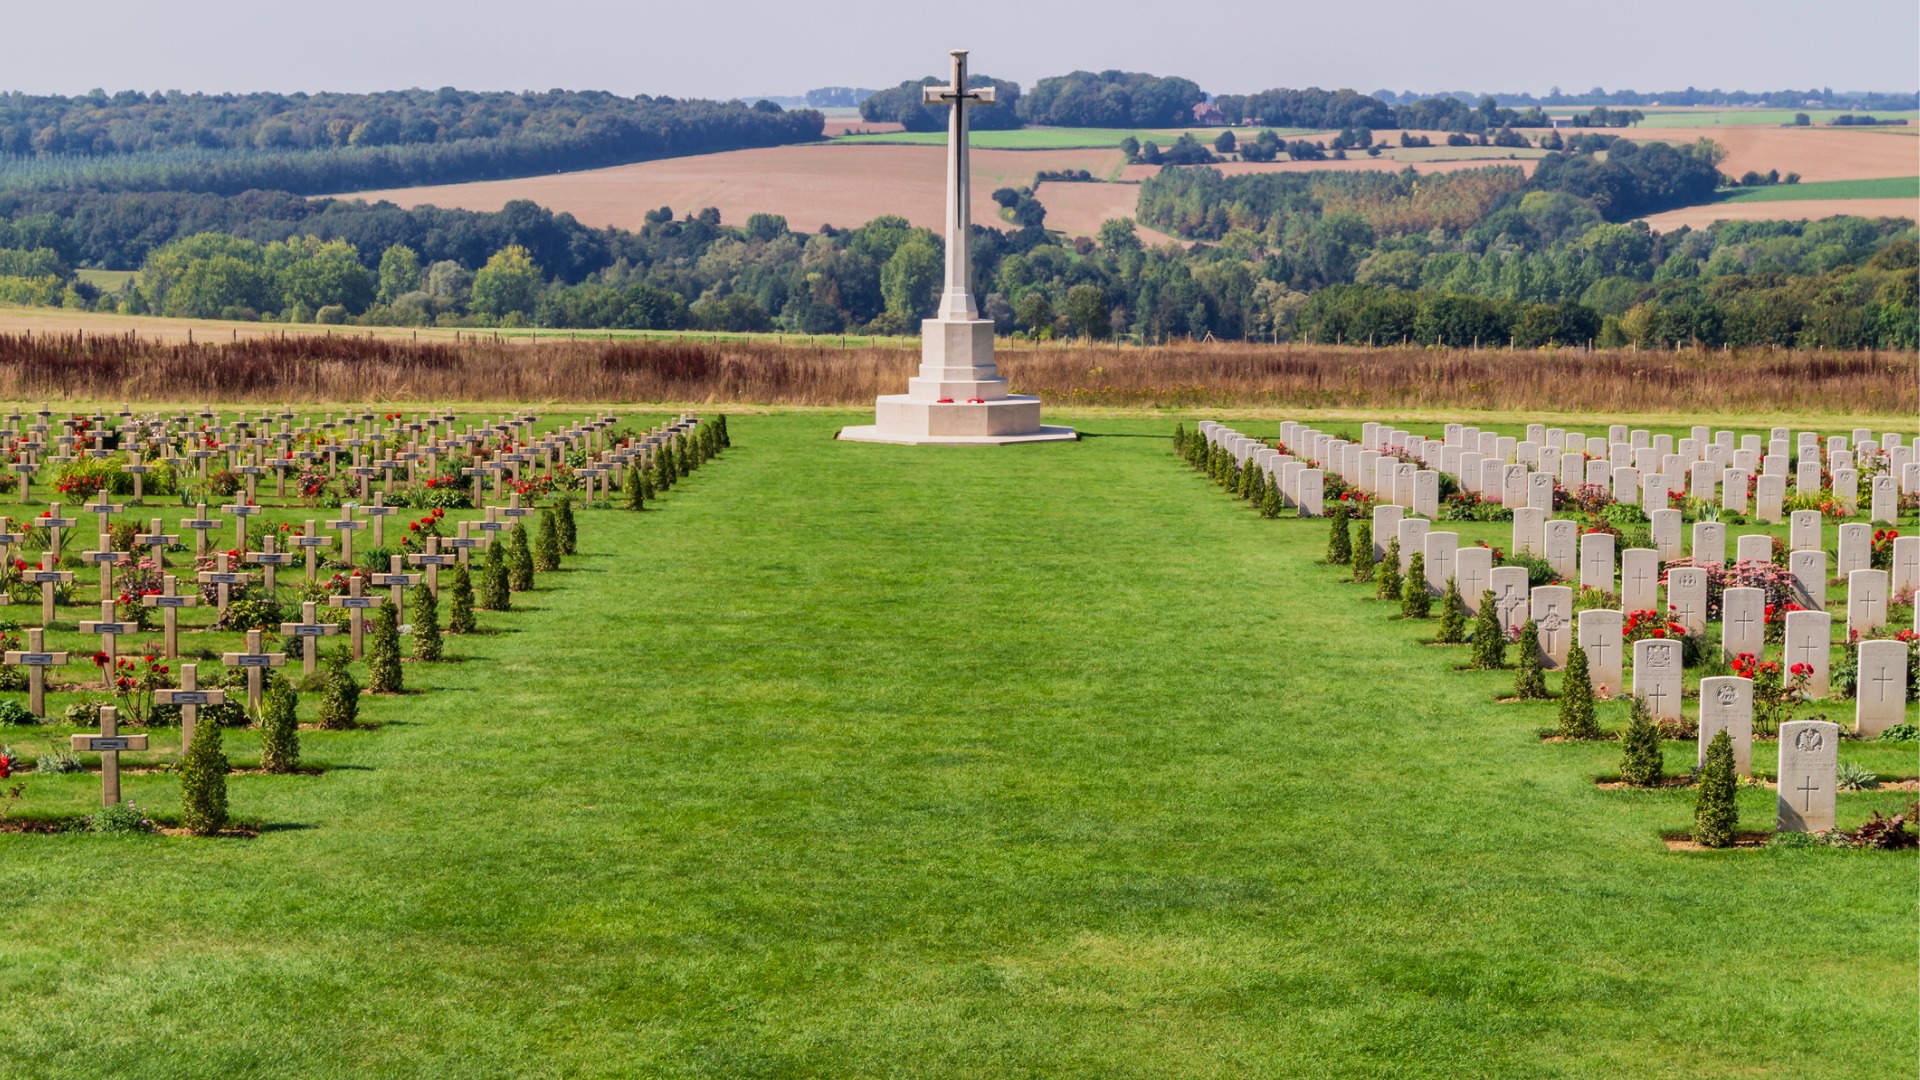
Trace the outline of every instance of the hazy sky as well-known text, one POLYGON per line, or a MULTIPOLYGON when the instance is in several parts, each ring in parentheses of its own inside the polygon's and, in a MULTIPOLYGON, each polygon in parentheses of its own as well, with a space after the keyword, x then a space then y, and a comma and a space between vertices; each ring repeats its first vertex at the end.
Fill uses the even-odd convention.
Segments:
POLYGON ((268 0, 90 0, 85 5, 0 0, 0 22, 11 45, 0 71, 0 89, 76 94, 91 89, 364 90, 451 85, 473 89, 597 89, 710 97, 796 93, 822 85, 885 86, 940 70, 946 49, 971 48, 976 70, 1023 83, 1077 68, 1119 68, 1189 76, 1211 92, 1242 92, 1277 86, 1528 91, 1699 87, 1756 90, 1811 87, 1913 91, 1920 82, 1920 5, 1913 0, 1848 0, 1825 6, 1785 0, 1614 0, 1610 2, 1373 0, 1291 5, 1262 0, 1093 0, 1063 5, 1039 0, 830 0, 809 4, 708 0, 669 3, 610 0, 353 0, 296 4, 268 0))

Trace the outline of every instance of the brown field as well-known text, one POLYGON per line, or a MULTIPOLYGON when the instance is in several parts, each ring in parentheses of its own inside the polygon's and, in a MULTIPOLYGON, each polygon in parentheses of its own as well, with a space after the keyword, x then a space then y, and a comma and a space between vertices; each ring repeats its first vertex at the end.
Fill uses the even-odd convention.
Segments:
MULTIPOLYGON (((754 343, 637 342, 449 343, 345 335, 176 345, 125 336, 42 335, 0 335, 0 398, 17 401, 381 401, 654 402, 867 407, 878 393, 897 392, 919 360, 916 348, 840 349, 754 343)), ((1914 354, 1672 351, 1591 353, 1572 350, 1526 352, 1185 343, 1154 347, 1083 346, 1003 349, 999 360, 1013 387, 1055 406, 1198 409, 1285 407, 1325 409, 1517 409, 1591 413, 1666 411, 1717 414, 1839 414, 1904 417, 1915 411, 1914 354)))
MULTIPOLYGON (((640 229, 647 210, 667 205, 680 214, 706 207, 718 207, 725 223, 739 225, 754 212, 781 213, 795 230, 816 231, 824 224, 854 227, 883 214, 899 214, 920 227, 942 228, 945 148, 936 146, 811 144, 684 157, 543 177, 364 192, 338 197, 376 202, 384 199, 405 207, 428 205, 494 212, 513 199, 530 199, 557 212, 568 212, 588 226, 640 229)), ((972 155, 972 213, 977 223, 1006 227, 989 195, 998 186, 1031 184, 1038 170, 1082 169, 1105 176, 1120 164, 1117 148, 1046 151, 975 150, 972 155)))
POLYGON ((847 134, 862 133, 880 134, 885 133, 895 133, 904 131, 903 125, 893 122, 868 122, 857 116, 836 116, 824 118, 823 136, 829 138, 847 134))
MULTIPOLYGON (((1071 183, 1049 182, 1037 186, 1035 196, 1047 210, 1045 224, 1048 229, 1061 231, 1070 237, 1097 237, 1101 224, 1110 219, 1136 217, 1138 185, 1133 183, 1071 183)), ((1141 226, 1135 228, 1143 243, 1151 245, 1177 241, 1166 234, 1141 226)))
POLYGON ((1920 205, 1912 199, 1825 199, 1716 204, 1688 207, 1648 216, 1644 219, 1656 231, 1668 232, 1684 226, 1699 229, 1718 221, 1776 221, 1813 220, 1840 215, 1867 217, 1920 218, 1920 205))
MULTIPOLYGON (((1537 159, 1477 159, 1422 161, 1401 161, 1386 157, 1370 158, 1361 155, 1343 160, 1294 162, 1290 161, 1263 163, 1234 161, 1212 166, 1227 175, 1234 175, 1269 172, 1355 171, 1383 171, 1396 172, 1409 167, 1422 174, 1429 174, 1495 166, 1514 166, 1531 175, 1537 164, 1537 159)), ((1121 180, 1137 182, 1157 174, 1161 167, 1149 165, 1127 165, 1121 171, 1121 180)))
POLYGON ((1784 128, 1761 125, 1626 130, 1623 134, 1634 140, 1688 143, 1708 137, 1727 149, 1728 155, 1720 166, 1721 171, 1737 177, 1750 169, 1764 174, 1771 169, 1799 173, 1804 181, 1867 179, 1920 175, 1920 128, 1857 129, 1784 128))

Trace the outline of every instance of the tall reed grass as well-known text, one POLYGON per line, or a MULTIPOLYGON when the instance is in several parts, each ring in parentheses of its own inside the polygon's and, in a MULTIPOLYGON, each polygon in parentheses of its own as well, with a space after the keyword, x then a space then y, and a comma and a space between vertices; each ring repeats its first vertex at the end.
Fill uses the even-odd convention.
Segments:
MULTIPOLYGON (((866 405, 878 394, 902 392, 919 356, 907 348, 839 349, 759 342, 627 341, 526 341, 420 342, 377 336, 255 338, 223 343, 175 344, 126 336, 0 335, 0 396, 17 401, 52 399, 151 401, 558 401, 866 405)), ((1737 351, 1444 350, 1196 343, 1149 346, 1003 347, 998 360, 1016 392, 1037 394, 1049 405, 1160 407, 1442 408, 1582 412, 1808 412, 1895 415, 1920 413, 1913 353, 1737 351)))

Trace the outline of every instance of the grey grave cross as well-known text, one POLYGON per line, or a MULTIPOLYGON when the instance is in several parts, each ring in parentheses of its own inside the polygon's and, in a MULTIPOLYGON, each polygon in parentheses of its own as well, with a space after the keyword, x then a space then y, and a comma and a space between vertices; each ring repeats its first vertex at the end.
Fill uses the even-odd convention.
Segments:
POLYGON ((263 690, 262 670, 272 667, 284 666, 287 656, 283 653, 272 653, 264 651, 262 630, 254 629, 246 633, 246 651, 222 654, 223 665, 245 668, 247 676, 247 707, 252 714, 258 715, 261 709, 263 690))
POLYGON ((195 558, 200 559, 205 557, 207 545, 207 533, 220 528, 224 522, 218 519, 212 519, 207 516, 207 504, 201 503, 196 505, 195 517, 180 520, 181 527, 194 531, 195 535, 195 558))
POLYGON ((42 624, 51 625, 54 621, 56 591, 59 586, 70 583, 74 580, 74 573, 56 569, 55 553, 49 551, 42 554, 40 566, 37 570, 29 570, 22 573, 22 579, 27 583, 40 585, 42 592, 42 624))
POLYGON ((115 596, 113 585, 113 568, 120 560, 122 554, 112 549, 111 536, 103 531, 97 538, 98 550, 82 552, 82 560, 99 568, 100 598, 103 602, 111 601, 115 596))
POLYGON ((320 549, 331 545, 333 539, 320 534, 315 521, 310 519, 305 522, 304 532, 293 540, 295 546, 304 549, 306 577, 310 584, 316 580, 317 553, 320 549))
POLYGON ((347 609, 349 613, 350 645, 352 657, 358 661, 363 655, 364 615, 366 610, 375 606, 377 602, 374 598, 363 595, 363 585, 366 579, 357 572, 353 572, 348 580, 349 592, 345 595, 330 596, 327 601, 330 607, 347 609))
POLYGON ((70 654, 65 651, 46 651, 44 643, 44 629, 29 627, 26 631, 27 648, 23 650, 11 650, 4 653, 4 664, 28 667, 30 710, 34 716, 45 718, 46 672, 48 668, 61 666, 67 663, 70 654))
POLYGON ((372 518, 373 539, 375 548, 384 547, 384 518, 396 514, 399 508, 388 506, 384 503, 384 492, 376 492, 370 505, 360 507, 361 516, 372 518))
POLYGON ((438 579, 440 567, 456 565, 460 561, 456 555, 439 553, 441 541, 439 537, 427 537, 427 551, 423 554, 412 554, 407 557, 411 564, 424 567, 426 582, 429 591, 438 598, 438 579))
POLYGON ((317 616, 317 605, 312 602, 303 602, 300 621, 283 623, 280 628, 281 634, 300 638, 302 642, 302 670, 304 675, 310 677, 315 673, 317 664, 318 638, 336 633, 341 629, 337 623, 319 620, 317 616))
POLYGON ((49 545, 57 554, 62 546, 62 531, 77 525, 77 519, 60 517, 60 503, 54 503, 49 506, 49 512, 33 522, 49 531, 49 545))
POLYGON ((142 597, 143 606, 160 609, 163 613, 164 627, 165 654, 170 658, 178 657, 178 612, 180 608, 198 606, 199 600, 198 595, 181 595, 177 593, 177 577, 167 573, 163 578, 162 593, 148 594, 142 597))
POLYGON ((132 476, 133 484, 132 503, 138 505, 143 503, 144 495, 143 487, 145 475, 149 472, 151 467, 146 464, 142 456, 140 443, 134 439, 123 440, 123 447, 130 459, 121 466, 122 471, 132 476))
POLYGON ((249 502, 241 502, 221 507, 222 512, 234 517, 236 521, 236 550, 244 552, 247 547, 247 517, 259 515, 262 508, 249 502))
POLYGON ((108 534, 111 530, 111 515, 122 512, 126 509, 125 504, 113 504, 108 501, 104 487, 96 496, 96 501, 82 505, 81 511, 95 514, 98 519, 98 534, 108 534))
POLYGON ((354 503, 346 503, 342 505, 342 517, 334 521, 326 522, 327 527, 341 533, 341 561, 351 567, 352 561, 352 536, 354 532, 365 527, 365 522, 353 520, 354 503))
POLYGON ((168 546, 178 541, 178 534, 164 534, 162 518, 152 518, 150 522, 150 532, 138 534, 134 537, 134 545, 150 548, 156 567, 165 567, 165 551, 168 546))
POLYGON ((197 580, 203 584, 215 585, 216 611, 224 617, 229 605, 232 586, 245 585, 249 580, 249 575, 230 571, 228 552, 218 552, 215 557, 215 569, 211 571, 202 571, 197 574, 197 580))
POLYGON ((457 535, 445 541, 446 545, 456 550, 458 562, 462 565, 470 565, 470 560, 469 554, 470 550, 481 545, 481 541, 469 536, 469 523, 460 521, 457 526, 457 535))
POLYGON ((197 686, 197 664, 182 665, 179 688, 155 691, 155 704, 176 706, 181 710, 182 724, 182 755, 190 748, 198 717, 199 706, 225 704, 225 690, 217 688, 202 689, 197 686))
POLYGON ((84 634, 98 634, 101 638, 101 652, 104 656, 102 667, 104 689, 110 692, 114 689, 117 663, 117 636, 138 633, 138 622, 120 622, 115 619, 114 603, 113 599, 102 599, 101 604, 101 618, 97 620, 84 620, 79 623, 79 631, 84 634))
POLYGON ((277 551, 275 537, 270 533, 262 537, 262 550, 257 552, 244 552, 243 559, 246 563, 263 567, 264 580, 263 585, 266 596, 270 599, 274 596, 276 588, 276 571, 278 567, 292 565, 300 557, 294 553, 277 551))
POLYGON ((422 575, 405 573, 403 556, 395 554, 390 556, 389 572, 382 574, 371 574, 370 583, 376 586, 385 586, 390 588, 391 599, 396 609, 396 624, 404 624, 404 596, 406 588, 418 583, 422 580, 422 575))
POLYGON ((101 729, 98 734, 76 734, 71 736, 71 748, 76 751, 98 752, 102 761, 102 778, 103 806, 114 806, 120 802, 119 755, 122 751, 145 750, 149 747, 147 735, 123 735, 118 732, 117 708, 113 706, 100 706, 99 713, 101 729))

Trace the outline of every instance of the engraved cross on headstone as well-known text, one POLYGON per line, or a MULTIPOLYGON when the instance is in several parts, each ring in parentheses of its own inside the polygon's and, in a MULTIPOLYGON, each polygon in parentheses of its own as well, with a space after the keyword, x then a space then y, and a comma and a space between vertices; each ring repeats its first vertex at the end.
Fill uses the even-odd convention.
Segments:
POLYGON ((945 281, 938 317, 947 320, 977 320, 978 312, 969 289, 970 176, 968 107, 991 104, 995 102, 995 89, 990 86, 974 88, 968 87, 967 50, 951 51, 951 79, 949 85, 923 87, 923 105, 949 105, 947 192, 945 223, 945 281))

